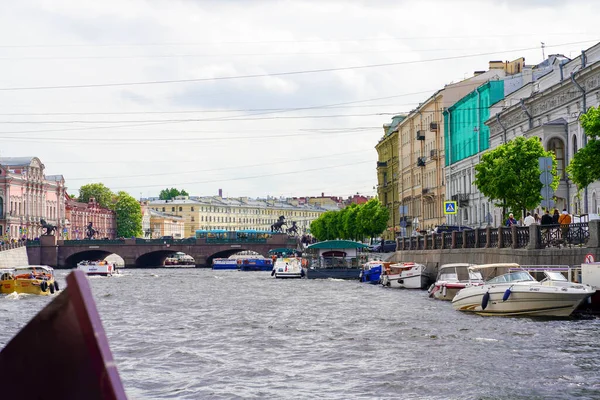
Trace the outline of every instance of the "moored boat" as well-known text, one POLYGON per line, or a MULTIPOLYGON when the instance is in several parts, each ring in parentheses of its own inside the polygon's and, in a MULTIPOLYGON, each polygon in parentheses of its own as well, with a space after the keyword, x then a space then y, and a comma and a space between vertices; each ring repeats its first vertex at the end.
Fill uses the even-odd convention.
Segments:
POLYGON ((233 258, 214 258, 212 264, 212 269, 215 270, 237 270, 238 268, 237 259, 233 258))
POLYGON ((271 275, 277 278, 283 279, 296 278, 303 278, 305 275, 305 271, 302 265, 302 259, 298 257, 285 257, 276 259, 271 275))
POLYGON ((445 264, 439 267, 438 275, 434 284, 432 284, 429 290, 429 296, 436 299, 441 300, 451 301, 460 290, 471 286, 483 285, 484 281, 479 271, 475 271, 470 268, 473 264, 463 263, 455 263, 451 264, 445 264))
POLYGON ((238 258, 237 261, 238 268, 242 271, 272 271, 273 267, 273 260, 269 259, 262 256, 247 256, 242 258, 238 258))
POLYGON ((89 261, 91 260, 85 260, 77 263, 77 268, 85 273, 89 276, 111 276, 117 273, 117 270, 114 262, 103 260, 89 261))
POLYGON ((21 294, 29 294, 44 295, 53 294, 59 290, 59 286, 54 277, 54 271, 50 266, 37 265, 29 266, 17 267, 11 270, 4 270, 0 276, 0 293, 9 294, 15 292, 21 294))
POLYGON ((425 265, 411 262, 404 262, 390 265, 389 268, 385 268, 381 281, 382 285, 389 287, 405 288, 410 289, 425 289, 430 281, 431 280, 431 276, 425 265))
MULTIPOLYGON (((530 316, 553 317, 569 317, 582 302, 595 293, 595 289, 588 285, 571 283, 560 273, 549 271, 544 272, 545 278, 541 281, 537 281, 526 270, 514 270, 513 264, 506 264, 513 270, 486 281, 484 285, 468 287, 459 291, 452 301, 453 308, 460 311, 471 312, 486 316, 530 316)), ((474 271, 482 266, 473 266, 474 271)))
POLYGON ((166 266, 195 266, 195 259, 192 257, 182 252, 178 252, 173 255, 165 259, 164 264, 166 266))
POLYGON ((392 265, 390 262, 386 262, 379 260, 372 260, 365 263, 360 273, 360 281, 366 283, 377 284, 381 283, 382 274, 386 266, 392 265))

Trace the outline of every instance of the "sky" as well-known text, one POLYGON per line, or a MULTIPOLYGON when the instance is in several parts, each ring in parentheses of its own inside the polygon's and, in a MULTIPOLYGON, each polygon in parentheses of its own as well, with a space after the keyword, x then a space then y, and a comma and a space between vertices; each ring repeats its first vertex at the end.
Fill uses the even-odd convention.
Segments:
POLYGON ((144 0, 113 1, 61 0, 34 1, 0 2, 0 157, 38 156, 45 165, 46 175, 63 174, 70 194, 78 195, 79 186, 100 181, 115 192, 123 190, 137 198, 157 196, 163 188, 175 187, 197 196, 217 195, 221 188, 225 197, 275 197, 376 195, 376 146, 393 115, 410 111, 443 86, 472 76, 474 71, 487 69, 489 60, 511 60, 524 56, 528 65, 543 61, 541 43, 545 43, 545 55, 560 53, 573 58, 599 41, 596 1, 525 0, 467 1, 299 0, 295 1, 255 0, 144 0))

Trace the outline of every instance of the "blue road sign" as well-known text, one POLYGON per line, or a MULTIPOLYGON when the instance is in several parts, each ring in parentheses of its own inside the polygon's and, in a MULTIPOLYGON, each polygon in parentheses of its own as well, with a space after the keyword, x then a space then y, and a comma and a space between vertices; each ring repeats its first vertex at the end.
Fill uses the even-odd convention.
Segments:
POLYGON ((457 202, 455 201, 445 201, 444 204, 444 214, 457 214, 457 202))

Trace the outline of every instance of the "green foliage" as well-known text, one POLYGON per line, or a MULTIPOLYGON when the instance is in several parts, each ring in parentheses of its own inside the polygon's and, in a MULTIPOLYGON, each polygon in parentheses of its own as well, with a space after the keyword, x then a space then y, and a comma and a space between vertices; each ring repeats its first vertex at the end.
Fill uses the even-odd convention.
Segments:
POLYGON ((178 196, 189 196, 189 194, 184 190, 179 191, 178 189, 174 188, 167 188, 160 191, 159 195, 159 199, 162 200, 170 200, 178 196))
POLYGON ((361 205, 354 204, 340 211, 329 211, 323 214, 311 223, 310 227, 312 235, 319 241, 341 239, 359 240, 365 235, 372 237, 378 236, 386 229, 389 216, 389 212, 377 199, 373 199, 365 204, 361 205))
POLYGON ((582 189, 600 178, 600 145, 600 107, 596 108, 592 107, 584 114, 580 118, 581 124, 590 140, 587 145, 576 152, 567 169, 569 175, 578 188, 582 189))
POLYGON ((80 187, 78 201, 81 202, 87 203, 90 198, 95 198, 96 202, 102 207, 112 209, 114 209, 114 193, 102 183, 91 183, 93 184, 84 185, 80 187))
POLYGON ((137 237, 142 237, 142 216, 141 207, 138 201, 126 192, 120 191, 117 195, 117 200, 115 206, 117 229, 117 236, 126 238, 137 237))
POLYGON ((550 186, 554 189, 558 188, 559 180, 557 173, 557 163, 553 152, 545 151, 539 139, 535 137, 527 139, 523 137, 518 137, 488 152, 483 155, 479 164, 475 166, 475 184, 481 192, 491 200, 496 201, 496 205, 514 210, 522 210, 531 209, 539 205, 542 199, 541 193, 542 185, 539 179, 540 174, 539 157, 551 157, 553 161, 552 173, 555 178, 550 186))

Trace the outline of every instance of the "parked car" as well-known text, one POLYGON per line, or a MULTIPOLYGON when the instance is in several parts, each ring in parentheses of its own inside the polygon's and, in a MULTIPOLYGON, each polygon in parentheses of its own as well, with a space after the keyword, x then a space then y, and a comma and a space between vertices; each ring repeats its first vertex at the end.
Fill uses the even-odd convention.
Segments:
POLYGON ((392 240, 386 240, 375 244, 371 246, 369 246, 369 251, 374 252, 381 252, 385 253, 392 252, 396 251, 396 241, 392 240))

